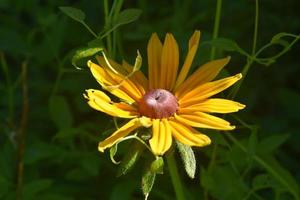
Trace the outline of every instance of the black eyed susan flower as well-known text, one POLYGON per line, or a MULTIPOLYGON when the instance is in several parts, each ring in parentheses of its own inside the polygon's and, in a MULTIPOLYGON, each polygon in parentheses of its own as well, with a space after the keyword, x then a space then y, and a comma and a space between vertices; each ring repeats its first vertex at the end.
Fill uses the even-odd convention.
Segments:
POLYGON ((177 43, 172 34, 166 34, 164 44, 162 44, 156 33, 152 34, 147 47, 148 61, 148 80, 141 71, 137 71, 131 77, 125 76, 133 70, 134 67, 125 62, 120 65, 112 60, 108 60, 104 57, 97 56, 98 65, 89 60, 88 65, 93 75, 102 87, 117 97, 121 99, 121 102, 114 102, 103 92, 99 90, 89 89, 85 95, 88 100, 88 104, 93 108, 99 111, 104 112, 114 117, 127 118, 131 120, 114 132, 111 136, 100 142, 98 148, 101 152, 110 147, 135 130, 141 127, 152 127, 152 136, 149 142, 151 149, 155 155, 162 155, 171 147, 173 139, 190 146, 196 146, 200 147, 208 145, 212 142, 209 137, 194 128, 225 130, 231 130, 235 128, 227 121, 218 117, 211 115, 211 113, 232 113, 244 108, 244 105, 233 101, 220 98, 211 98, 226 89, 241 79, 242 75, 239 74, 219 80, 213 81, 220 71, 230 61, 229 57, 208 62, 202 66, 189 77, 187 77, 190 68, 198 47, 200 36, 200 32, 196 30, 189 41, 188 52, 182 67, 179 72, 179 49, 177 43))

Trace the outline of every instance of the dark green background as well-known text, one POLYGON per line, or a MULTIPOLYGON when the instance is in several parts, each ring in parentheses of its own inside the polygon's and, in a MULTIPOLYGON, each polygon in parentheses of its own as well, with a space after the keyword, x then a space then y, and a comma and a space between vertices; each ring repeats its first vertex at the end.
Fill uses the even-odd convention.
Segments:
MULTIPOLYGON (((77 1, 0 0, 0 51, 1 55, 0 92, 0 199, 15 199, 18 156, 18 146, 17 135, 19 134, 23 104, 21 66, 27 65, 29 105, 28 121, 22 130, 25 134, 24 174, 22 199, 62 200, 77 199, 143 199, 140 183, 144 161, 139 162, 129 174, 121 177, 116 177, 118 166, 111 163, 108 151, 102 154, 97 151, 97 144, 115 129, 111 118, 88 107, 82 94, 86 88, 101 88, 83 65, 84 70, 77 70, 71 64, 71 53, 80 47, 84 47, 93 37, 83 26, 64 15, 57 7, 62 6, 73 6, 86 12, 86 21, 98 34, 104 27, 103 1, 99 0, 77 1), (3 66, 6 62, 9 73, 6 77, 3 66)), ((204 199, 205 190, 209 199, 295 199, 290 190, 298 192, 300 177, 299 167, 300 137, 299 125, 300 101, 300 68, 299 55, 300 47, 298 43, 269 67, 254 63, 251 67, 236 99, 247 105, 246 109, 237 114, 240 119, 257 128, 257 134, 244 127, 232 116, 226 118, 239 126, 232 134, 247 148, 248 153, 244 152, 227 138, 214 133, 209 133, 215 143, 219 143, 214 166, 208 172, 207 167, 212 155, 213 145, 200 149, 194 148, 198 160, 196 178, 192 181, 186 174, 179 158, 177 163, 186 194, 187 199, 204 199), (253 155, 258 156, 268 164, 277 176, 271 173, 253 159, 253 155)), ((163 40, 165 32, 173 32, 181 48, 181 64, 186 52, 188 40, 195 29, 201 30, 201 41, 208 41, 212 38, 216 1, 207 0, 167 1, 141 1, 125 1, 122 9, 137 8, 143 10, 139 20, 118 29, 118 38, 120 43, 116 59, 120 61, 124 59, 133 64, 136 54, 136 48, 140 50, 145 62, 147 41, 152 32, 157 32, 163 40)), ((274 35, 281 32, 300 34, 300 2, 296 0, 265 0, 260 2, 260 11, 257 49, 269 42, 274 35)), ((255 1, 250 0, 223 1, 219 36, 235 40, 246 52, 251 52, 254 18, 255 1)), ((149 199, 172 199, 176 196, 166 167, 164 175, 158 175, 149 199)), ((232 59, 224 73, 234 74, 240 72, 246 61, 246 57, 234 52, 223 51, 217 48, 217 59, 231 54, 232 59)), ((200 45, 194 67, 210 59, 210 45, 200 45)), ((121 159, 129 147, 123 143, 116 159, 121 159)), ((266 51, 265 56, 272 55, 281 50, 279 46, 266 51)), ((146 71, 146 61, 142 70, 146 71)))

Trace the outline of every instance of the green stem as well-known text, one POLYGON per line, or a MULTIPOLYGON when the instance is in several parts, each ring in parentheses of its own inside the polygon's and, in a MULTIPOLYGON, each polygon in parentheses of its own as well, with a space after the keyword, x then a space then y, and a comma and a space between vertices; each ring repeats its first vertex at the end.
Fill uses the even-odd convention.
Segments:
MULTIPOLYGON (((223 0, 217 0, 216 9, 214 25, 213 35, 212 39, 216 39, 218 37, 219 31, 220 21, 221 17, 222 1, 223 0)), ((215 57, 216 49, 217 48, 213 47, 212 46, 210 59, 213 60, 215 57)))
POLYGON ((97 34, 85 23, 83 21, 82 23, 87 30, 96 38, 98 38, 97 34))
POLYGON ((176 164, 174 156, 174 152, 171 152, 170 155, 166 156, 168 167, 171 178, 171 179, 176 196, 176 199, 179 200, 185 200, 184 192, 183 190, 183 186, 181 182, 180 178, 176 164))
POLYGON ((254 31, 253 35, 252 52, 251 57, 247 59, 247 63, 246 64, 243 68, 242 72, 243 78, 233 87, 228 96, 229 96, 230 99, 234 99, 236 96, 240 88, 242 83, 246 76, 254 60, 256 52, 257 40, 258 30, 259 12, 259 7, 258 0, 255 0, 255 14, 254 31))
MULTIPOLYGON (((104 0, 104 12, 105 24, 105 28, 109 29, 110 28, 110 24, 109 11, 108 0, 104 0)), ((112 54, 112 45, 111 34, 108 34, 106 37, 107 48, 109 56, 113 55, 112 54)))

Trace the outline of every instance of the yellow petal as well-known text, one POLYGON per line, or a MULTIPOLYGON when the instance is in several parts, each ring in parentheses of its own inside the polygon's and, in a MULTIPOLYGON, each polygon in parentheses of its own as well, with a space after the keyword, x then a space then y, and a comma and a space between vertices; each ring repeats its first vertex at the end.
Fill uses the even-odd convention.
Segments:
MULTIPOLYGON (((144 74, 139 70, 140 71, 136 71, 129 79, 136 84, 136 85, 140 91, 144 96, 145 92, 149 90, 148 81, 144 74)), ((129 73, 131 73, 133 69, 133 66, 132 66, 125 61, 123 61, 122 65, 126 70, 129 73)))
POLYGON ((160 75, 161 65, 160 67, 161 61, 162 44, 158 37, 156 33, 153 33, 148 43, 147 49, 148 61, 148 71, 149 85, 150 89, 153 89, 158 88, 158 82, 160 75))
POLYGON ((112 87, 108 88, 104 88, 107 89, 110 91, 115 90, 116 88, 121 90, 123 91, 136 101, 138 101, 143 95, 142 93, 137 86, 138 83, 133 82, 130 78, 126 78, 127 72, 122 66, 112 60, 109 59, 108 61, 111 66, 118 72, 118 74, 112 71, 108 66, 108 64, 102 56, 96 56, 97 60, 99 63, 103 68, 108 75, 113 79, 115 83, 112 87), (114 86, 119 86, 117 87, 114 86))
POLYGON ((184 144, 190 146, 196 146, 200 147, 208 145, 212 142, 211 141, 209 137, 199 132, 191 127, 187 126, 184 125, 177 121, 173 120, 169 120, 168 124, 169 123, 171 128, 172 134, 175 138, 175 139, 184 144))
POLYGON ((118 84, 102 67, 90 61, 88 61, 88 65, 92 73, 92 74, 98 82, 103 88, 107 90, 111 93, 123 100, 130 103, 134 103, 136 101, 126 93, 127 92, 120 89, 122 87, 111 89, 110 90, 107 86, 117 85, 118 84))
POLYGON ((182 96, 194 88, 200 85, 208 82, 213 80, 218 74, 225 65, 229 62, 230 58, 231 57, 227 57, 227 58, 215 60, 209 62, 203 65, 197 70, 185 81, 176 89, 175 93, 177 97, 181 97, 182 96))
POLYGON ((198 112, 219 113, 228 113, 237 112, 237 111, 242 109, 246 106, 242 104, 234 101, 223 99, 215 98, 211 98, 213 99, 208 99, 196 104, 190 106, 182 107, 179 108, 179 113, 185 113, 198 112))
POLYGON ((192 37, 190 38, 189 43, 189 50, 186 57, 185 61, 181 70, 176 81, 175 88, 175 89, 178 88, 179 84, 180 86, 186 78, 190 69, 191 66, 194 58, 197 51, 200 38, 200 31, 195 31, 192 37))
POLYGON ((179 98, 179 104, 182 108, 183 107, 190 105, 196 104, 203 100, 221 92, 229 87, 235 83, 242 78, 242 74, 237 74, 237 75, 229 77, 219 80, 211 82, 206 83, 195 88, 190 91, 183 96, 179 98))
POLYGON ((171 147, 172 143, 172 139, 171 130, 169 125, 166 120, 167 119, 158 120, 160 119, 155 119, 153 120, 152 133, 152 138, 149 140, 150 146, 152 150, 155 155, 162 155, 171 147))
POLYGON ((196 113, 184 114, 175 114, 175 119, 182 123, 183 123, 190 126, 201 128, 215 129, 220 130, 232 130, 236 127, 235 126, 231 126, 229 122, 218 117, 213 116, 205 113, 199 112, 194 112, 196 113))
POLYGON ((166 34, 166 35, 162 51, 161 66, 159 84, 159 88, 164 89, 171 91, 173 88, 175 84, 177 73, 179 61, 179 49, 176 41, 172 34, 166 34))
POLYGON ((84 95, 87 100, 88 98, 88 104, 93 108, 96 110, 110 114, 108 115, 124 118, 133 118, 137 116, 138 114, 136 108, 132 106, 125 103, 116 103, 112 102, 108 96, 104 93, 102 91, 90 89, 85 91, 88 93, 84 95))
POLYGON ((122 138, 126 136, 134 130, 141 126, 141 125, 138 118, 134 118, 136 119, 133 119, 123 126, 116 131, 109 137, 107 138, 103 141, 99 143, 98 148, 99 151, 102 152, 107 148, 108 148, 112 146, 122 139, 122 138))

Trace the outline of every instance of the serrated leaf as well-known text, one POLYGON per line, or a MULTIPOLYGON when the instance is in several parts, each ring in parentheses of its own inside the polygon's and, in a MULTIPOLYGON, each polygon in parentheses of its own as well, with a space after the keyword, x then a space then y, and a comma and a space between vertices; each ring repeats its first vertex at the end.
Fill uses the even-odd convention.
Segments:
POLYGON ((80 23, 84 23, 85 17, 85 13, 81 10, 76 8, 70 7, 59 7, 60 10, 65 14, 74 20, 80 22, 80 23))
POLYGON ((130 148, 125 156, 122 160, 119 168, 118 171, 117 175, 119 176, 124 175, 130 171, 139 158, 141 154, 145 148, 139 141, 132 141, 130 148))
POLYGON ((156 157, 156 158, 151 164, 150 168, 153 173, 159 174, 163 174, 164 161, 162 157, 156 157))
POLYGON ((101 47, 86 47, 88 48, 83 48, 76 51, 71 61, 73 66, 79 69, 81 69, 81 68, 77 66, 77 62, 82 59, 85 58, 92 56, 99 52, 103 50, 103 48, 101 47))
POLYGON ((145 194, 145 198, 146 200, 148 196, 151 191, 155 181, 156 175, 156 173, 154 173, 149 169, 147 170, 146 170, 142 177, 142 189, 144 196, 145 194))
POLYGON ((49 109, 51 118, 59 130, 71 128, 73 121, 72 115, 70 109, 70 108, 66 100, 63 96, 52 96, 54 97, 50 98, 49 105, 49 109))
POLYGON ((183 144, 177 141, 176 142, 177 146, 182 160, 185 168, 186 172, 190 178, 194 178, 195 177, 196 167, 196 161, 194 153, 191 147, 183 144))

